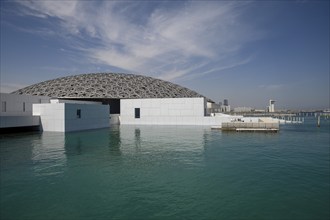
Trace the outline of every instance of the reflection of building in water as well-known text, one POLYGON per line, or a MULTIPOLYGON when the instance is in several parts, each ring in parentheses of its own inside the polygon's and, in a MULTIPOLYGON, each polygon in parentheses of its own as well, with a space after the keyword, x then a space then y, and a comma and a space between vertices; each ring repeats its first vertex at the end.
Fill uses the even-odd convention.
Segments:
POLYGON ((121 143, 123 153, 126 151, 130 151, 135 149, 136 143, 139 143, 140 148, 145 151, 199 151, 199 152, 204 150, 205 141, 206 135, 204 134, 211 131, 202 127, 182 126, 151 126, 141 125, 137 126, 121 125, 120 127, 121 143))
POLYGON ((119 147, 118 146, 120 143, 118 136, 120 134, 113 132, 111 132, 107 129, 99 129, 97 130, 90 130, 86 131, 76 132, 62 133, 65 134, 65 152, 68 157, 78 155, 93 153, 98 153, 96 152, 105 148, 109 148, 109 150, 117 149, 118 151, 119 147))
MULTIPOLYGON (((25 155, 29 155, 30 159, 34 165, 33 167, 35 175, 41 176, 60 175, 65 172, 72 172, 68 171, 77 164, 81 164, 81 161, 85 161, 89 163, 95 163, 111 161, 112 157, 117 157, 121 155, 120 148, 120 132, 118 131, 109 132, 109 129, 99 129, 95 130, 90 130, 86 131, 63 133, 65 132, 44 132, 37 135, 41 138, 33 138, 30 145, 27 141, 27 144, 32 146, 30 154, 23 154, 25 155)), ((23 150, 28 148, 22 148, 23 150)))
POLYGON ((65 171, 66 164, 67 160, 64 146, 65 144, 65 134, 56 132, 43 132, 40 139, 38 143, 34 143, 33 151, 33 155, 32 159, 35 166, 33 166, 36 175, 44 176, 55 175, 59 175, 65 171), (53 164, 56 163, 56 166, 53 164))
POLYGON ((141 138, 141 133, 140 128, 135 128, 135 139, 136 147, 140 147, 141 145, 141 140, 140 142, 141 138))
POLYGON ((34 162, 33 159, 35 155, 33 152, 35 145, 41 145, 41 138, 39 133, 35 134, 30 133, 32 134, 26 135, 4 136, 1 137, 0 144, 1 147, 0 152, 0 165, 1 169, 7 169, 7 167, 14 167, 18 164, 30 164, 34 162))

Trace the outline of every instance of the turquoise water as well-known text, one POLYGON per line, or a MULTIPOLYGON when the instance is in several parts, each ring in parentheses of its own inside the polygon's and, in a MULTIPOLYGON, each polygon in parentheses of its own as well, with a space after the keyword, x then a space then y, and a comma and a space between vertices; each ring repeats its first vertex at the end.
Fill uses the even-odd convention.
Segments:
POLYGON ((121 126, 108 129, 68 133, 25 133, 1 135, 1 164, 0 219, 128 219, 318 219, 330 219, 330 214, 329 121, 322 121, 321 128, 317 128, 315 118, 302 125, 286 125, 281 127, 281 131, 277 134, 255 133, 230 133, 213 130, 207 127, 163 126, 121 126))

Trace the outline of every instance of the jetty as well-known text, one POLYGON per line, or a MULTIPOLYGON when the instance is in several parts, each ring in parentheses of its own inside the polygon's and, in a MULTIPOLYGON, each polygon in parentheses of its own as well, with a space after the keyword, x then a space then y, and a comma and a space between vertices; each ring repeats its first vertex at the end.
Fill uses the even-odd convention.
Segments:
POLYGON ((222 126, 212 126, 211 129, 219 129, 223 131, 227 131, 246 132, 275 132, 275 133, 279 131, 279 123, 277 122, 255 122, 257 123, 249 122, 225 122, 220 125, 222 126))

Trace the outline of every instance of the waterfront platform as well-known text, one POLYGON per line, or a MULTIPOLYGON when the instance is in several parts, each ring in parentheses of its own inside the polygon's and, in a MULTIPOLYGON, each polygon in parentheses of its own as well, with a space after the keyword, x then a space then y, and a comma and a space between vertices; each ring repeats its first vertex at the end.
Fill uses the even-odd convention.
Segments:
POLYGON ((278 132, 279 130, 279 123, 263 122, 254 123, 248 122, 228 122, 226 123, 222 123, 221 126, 212 126, 211 129, 218 129, 224 131, 228 131, 247 132, 278 132))
POLYGON ((275 133, 279 131, 279 129, 273 128, 237 128, 236 131, 239 132, 273 132, 275 133))

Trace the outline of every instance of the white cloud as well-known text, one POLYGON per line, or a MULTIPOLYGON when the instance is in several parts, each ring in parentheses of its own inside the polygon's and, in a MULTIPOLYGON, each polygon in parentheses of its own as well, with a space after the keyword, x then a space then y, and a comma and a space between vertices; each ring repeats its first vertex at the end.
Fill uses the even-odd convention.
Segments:
POLYGON ((25 1, 19 1, 17 2, 21 4, 31 10, 24 10, 24 12, 34 16, 45 18, 48 16, 51 17, 57 17, 61 19, 65 19, 70 17, 75 14, 76 8, 78 1, 70 0, 72 1, 39 1, 27 0, 25 1))
POLYGON ((240 50, 247 42, 255 40, 257 32, 243 22, 240 17, 241 3, 221 2, 202 2, 194 1, 182 3, 171 2, 159 4, 155 7, 148 2, 128 2, 106 1, 102 2, 74 1, 18 1, 23 7, 22 13, 35 16, 44 19, 55 18, 62 31, 61 35, 70 35, 66 39, 68 44, 82 52, 88 59, 95 63, 105 64, 111 66, 134 72, 141 72, 168 80, 176 80, 182 78, 200 77, 210 73, 246 63, 248 59, 237 56, 240 50))
POLYGON ((205 76, 206 75, 213 73, 220 72, 224 70, 233 68, 239 66, 249 63, 252 59, 252 56, 251 56, 247 58, 242 60, 242 59, 234 61, 226 62, 227 63, 220 66, 211 67, 206 70, 207 71, 202 71, 195 73, 190 74, 185 77, 185 79, 192 79, 205 76))

